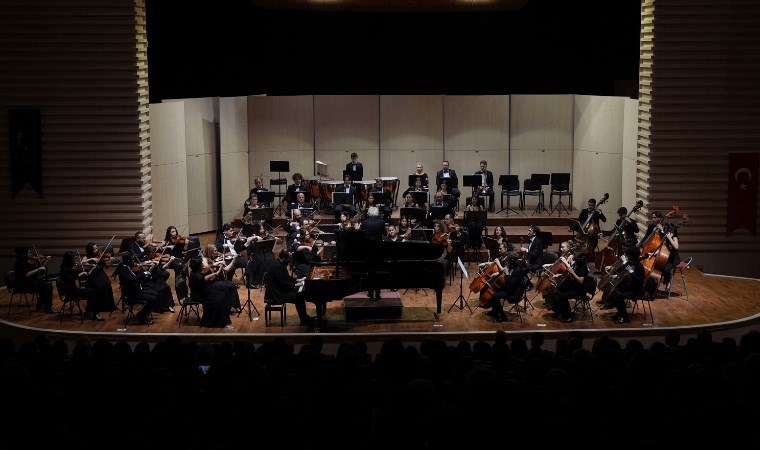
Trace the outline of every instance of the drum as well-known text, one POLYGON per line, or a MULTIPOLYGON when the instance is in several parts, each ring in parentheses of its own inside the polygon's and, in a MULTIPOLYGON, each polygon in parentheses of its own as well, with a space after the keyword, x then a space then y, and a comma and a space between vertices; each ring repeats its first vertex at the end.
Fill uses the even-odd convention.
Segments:
POLYGON ((374 180, 365 180, 364 181, 360 181, 354 183, 357 188, 359 200, 365 202, 368 200, 368 196, 369 192, 373 190, 374 180))
POLYGON ((321 181, 321 199, 323 203, 332 203, 332 195, 339 186, 343 185, 343 181, 332 180, 328 181, 321 181))
POLYGON ((307 190, 309 194, 309 198, 313 201, 317 201, 317 200, 321 199, 320 188, 320 180, 316 179, 311 179, 307 181, 307 190))
POLYGON ((384 188, 390 192, 390 197, 392 200, 393 205, 397 205, 397 199, 399 188, 399 177, 378 177, 383 182, 384 188))

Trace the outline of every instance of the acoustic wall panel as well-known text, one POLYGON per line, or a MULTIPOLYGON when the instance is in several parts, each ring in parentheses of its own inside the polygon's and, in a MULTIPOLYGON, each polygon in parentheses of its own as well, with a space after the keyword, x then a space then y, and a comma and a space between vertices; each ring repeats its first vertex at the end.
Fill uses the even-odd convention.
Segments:
POLYGON ((247 109, 247 97, 229 97, 219 99, 219 108, 220 124, 219 128, 220 138, 222 218, 223 222, 231 222, 234 217, 242 211, 243 201, 248 197, 250 189, 253 185, 253 179, 250 175, 249 168, 247 109))
POLYGON ((625 97, 607 97, 580 95, 576 95, 574 111, 574 138, 573 149, 605 153, 613 153, 622 154, 625 97))
POLYGON ((521 150, 560 150, 571 151, 573 147, 573 115, 574 95, 510 95, 510 148, 521 150))
POLYGON ((409 173, 418 158, 409 156, 409 152, 413 151, 428 152, 432 155, 437 151, 443 152, 443 96, 408 96, 380 96, 380 141, 381 155, 379 176, 397 176, 409 173))
POLYGON ((486 151, 494 150, 503 151, 509 149, 509 96, 503 95, 486 95, 482 96, 444 96, 444 126, 445 146, 446 150, 464 150, 468 149, 486 151))

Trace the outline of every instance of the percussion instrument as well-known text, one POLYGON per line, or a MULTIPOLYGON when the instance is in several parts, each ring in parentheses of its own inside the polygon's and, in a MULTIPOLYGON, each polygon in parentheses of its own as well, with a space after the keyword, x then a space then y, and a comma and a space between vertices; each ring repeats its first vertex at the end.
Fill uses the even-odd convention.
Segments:
POLYGON ((321 183, 321 195, 320 197, 323 203, 328 204, 326 203, 332 204, 332 195, 339 186, 343 185, 343 181, 332 180, 326 181, 322 180, 321 183))
POLYGON ((317 201, 315 200, 321 199, 320 190, 320 180, 316 179, 307 180, 307 191, 309 194, 309 198, 313 201, 317 201))
POLYGON ((368 200, 368 196, 369 192, 373 191, 373 187, 375 183, 374 180, 365 180, 363 181, 355 182, 354 184, 357 188, 359 200, 365 202, 368 200))
POLYGON ((399 177, 378 177, 383 183, 384 188, 389 191, 392 201, 393 205, 397 205, 397 199, 399 188, 399 177))

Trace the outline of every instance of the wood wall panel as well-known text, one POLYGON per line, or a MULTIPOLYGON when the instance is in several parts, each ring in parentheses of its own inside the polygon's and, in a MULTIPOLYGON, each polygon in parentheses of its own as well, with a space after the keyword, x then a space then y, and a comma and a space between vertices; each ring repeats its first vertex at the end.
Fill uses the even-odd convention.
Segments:
POLYGON ((760 3, 748 0, 729 0, 722 2, 700 2, 680 0, 645 0, 643 4, 639 93, 637 196, 644 200, 645 208, 639 218, 643 225, 648 213, 654 210, 669 211, 672 205, 678 205, 691 219, 679 232, 681 257, 693 256, 696 264, 713 273, 760 277, 760 265, 745 263, 754 260, 760 248, 760 238, 741 228, 726 236, 728 178, 728 154, 732 152, 757 152, 760 117, 760 55, 756 49, 760 40, 760 3))
POLYGON ((619 97, 608 97, 576 95, 575 100, 573 117, 574 121, 573 138, 573 149, 603 153, 623 154, 623 131, 625 98, 619 97))
POLYGON ((509 149, 509 96, 485 95, 483 96, 447 96, 443 97, 444 119, 444 146, 447 150, 474 150, 489 151, 493 150, 504 151, 509 149))
POLYGON ((573 147, 573 115, 574 95, 510 95, 510 148, 520 150, 565 150, 570 151, 573 147))
POLYGON ((221 169, 222 201, 222 221, 231 222, 234 217, 242 211, 242 204, 249 195, 250 189, 253 185, 253 179, 250 175, 249 168, 250 159, 248 150, 247 97, 219 98, 219 101, 221 169))
POLYGON ((207 154, 188 155, 187 164, 187 186, 189 225, 190 233, 196 233, 214 230, 219 227, 216 211, 217 200, 216 191, 208 188, 216 185, 217 162, 214 154, 206 153, 207 154))
POLYGON ((416 150, 432 150, 444 148, 443 137, 443 96, 421 96, 410 95, 406 96, 380 96, 380 147, 382 152, 386 149, 403 151, 416 150))
POLYGON ((42 0, 32 0, 21 2, 0 2, 0 136, 0 201, 3 219, 0 223, 0 269, 9 269, 14 246, 35 244, 38 251, 57 256, 70 249, 82 249, 88 241, 106 242, 116 233, 117 246, 121 238, 151 226, 151 184, 147 97, 147 44, 144 0, 115 0, 107 3, 91 0, 59 3, 42 0), (41 199, 28 187, 11 199, 8 151, 8 125, 7 112, 9 108, 40 108, 42 115, 42 138, 44 194, 41 199))
POLYGON ((624 105, 623 128, 623 146, 621 182, 621 192, 622 206, 625 206, 630 211, 637 201, 636 194, 636 178, 638 123, 638 100, 634 99, 626 99, 624 105))

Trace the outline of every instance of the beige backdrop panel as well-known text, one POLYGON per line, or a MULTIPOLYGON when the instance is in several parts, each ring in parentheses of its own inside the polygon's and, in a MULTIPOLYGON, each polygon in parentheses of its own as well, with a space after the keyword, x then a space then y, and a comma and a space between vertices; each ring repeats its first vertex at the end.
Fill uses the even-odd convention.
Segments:
POLYGON ((162 104, 150 104, 151 142, 151 148, 152 158, 151 162, 153 213, 153 239, 163 239, 165 230, 170 225, 174 225, 181 231, 187 232, 188 221, 188 197, 185 131, 185 102, 174 102, 162 104))
POLYGON ((576 95, 574 113, 574 142, 573 147, 577 150, 585 150, 606 153, 622 154, 624 116, 625 106, 625 98, 619 97, 604 97, 580 95, 576 95))
POLYGON ((222 194, 222 217, 225 222, 231 222, 234 217, 242 211, 243 201, 248 197, 253 181, 249 174, 248 140, 247 125, 247 97, 219 98, 221 168, 222 194))
POLYGON ((511 95, 510 122, 510 148, 520 150, 539 150, 543 149, 552 150, 571 150, 573 146, 573 95, 511 95))
POLYGON ((212 153, 198 155, 189 155, 187 160, 188 186, 187 190, 190 233, 200 233, 218 229, 217 216, 217 198, 212 187, 217 185, 216 176, 216 158, 212 153))
POLYGON ((638 100, 632 99, 625 99, 624 109, 623 130, 623 152, 621 182, 621 195, 623 206, 626 206, 630 211, 636 202, 636 171, 638 136, 638 100))
MULTIPOLYGON (((430 96, 380 96, 380 150, 395 149, 407 151, 412 150, 431 150, 443 148, 443 96, 438 95, 430 96)), ((397 169, 408 170, 405 166, 397 169)))
MULTIPOLYGON (((359 160, 364 166, 365 179, 369 176, 376 176, 379 172, 379 96, 315 96, 315 159, 327 163, 327 171, 323 173, 336 180, 342 180, 342 172, 350 159, 350 154, 355 151, 359 156, 359 160)), ((309 174, 311 176, 315 174, 313 169, 309 174)))
POLYGON ((486 96, 444 96, 444 132, 446 149, 505 150, 509 148, 509 96, 503 95, 497 96, 484 95, 486 96))
MULTIPOLYGON (((538 150, 512 149, 510 153, 511 157, 511 174, 518 175, 521 191, 523 188, 525 179, 529 179, 533 173, 543 173, 550 174, 554 172, 571 172, 571 185, 577 175, 572 172, 573 162, 573 152, 565 150, 538 150)), ((537 197, 526 197, 526 210, 535 208, 537 202, 537 197)), ((545 185, 544 189, 546 206, 548 207, 549 203, 549 187, 545 185)), ((573 205, 575 206, 575 193, 573 205)))
MULTIPOLYGON (((574 167, 572 184, 574 205, 577 209, 585 206, 589 198, 595 198, 598 202, 604 193, 609 193, 608 205, 602 208, 609 221, 612 217, 616 218, 615 212, 618 207, 622 206, 621 189, 622 155, 580 150, 575 150, 574 155, 573 167, 574 167)), ((608 221, 607 226, 601 226, 605 230, 612 228, 608 221)))
POLYGON ((216 127, 215 123, 218 122, 218 98, 199 98, 197 99, 187 99, 183 100, 185 107, 185 115, 186 155, 192 155, 214 153, 216 145, 216 127))

